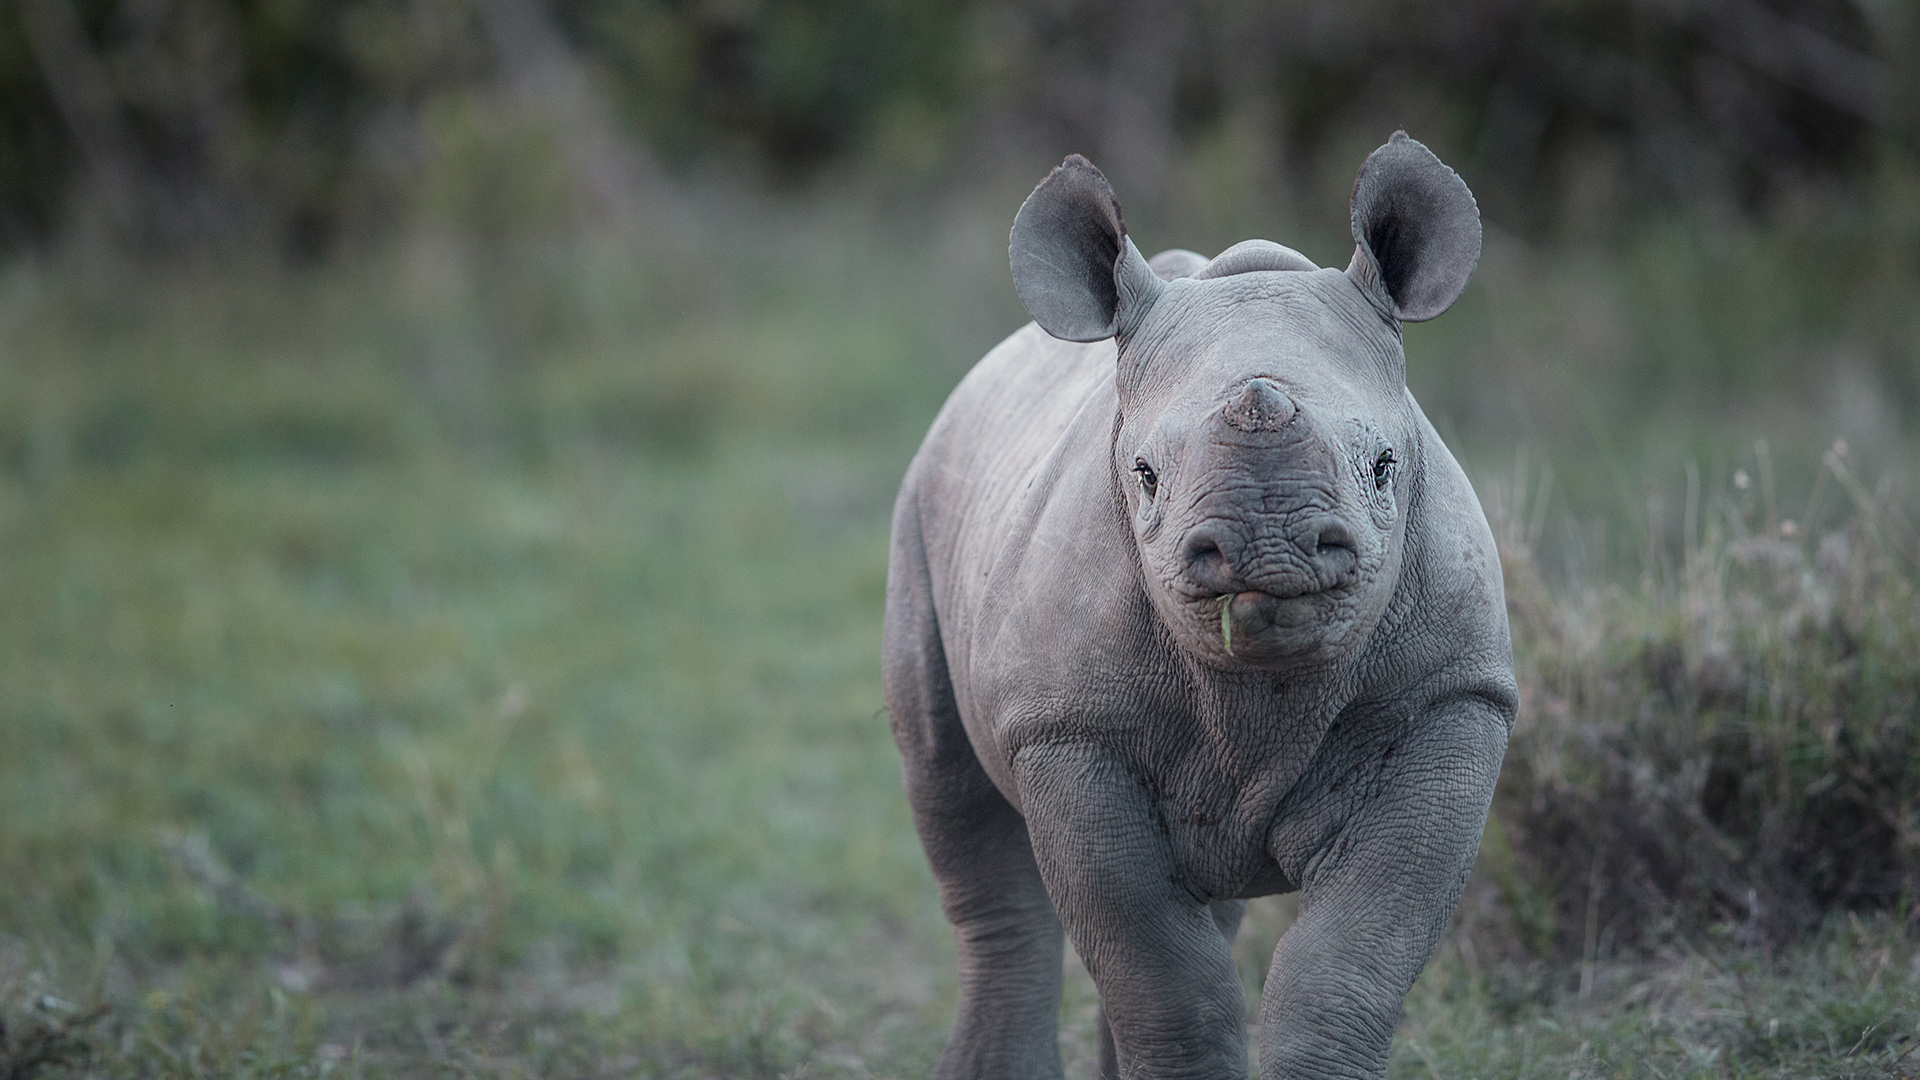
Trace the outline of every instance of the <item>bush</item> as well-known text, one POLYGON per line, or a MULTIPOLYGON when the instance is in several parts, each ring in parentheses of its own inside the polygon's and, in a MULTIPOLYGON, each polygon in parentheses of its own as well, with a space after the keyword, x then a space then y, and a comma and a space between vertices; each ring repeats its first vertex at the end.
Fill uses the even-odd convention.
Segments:
POLYGON ((1519 527, 1519 506, 1497 507, 1523 702, 1490 826, 1490 862, 1518 936, 1535 954, 1589 959, 1614 949, 1709 932, 1768 947, 1799 935, 1833 912, 1882 909, 1904 918, 1920 886, 1920 616, 1911 579, 1912 537, 1887 484, 1870 493, 1849 467, 1844 442, 1827 454, 1813 499, 1839 488, 1852 504, 1846 521, 1826 531, 1777 516, 1766 469, 1758 492, 1742 470, 1730 489, 1710 498, 1705 529, 1697 525, 1697 481, 1678 566, 1670 572, 1651 556, 1638 589, 1550 586, 1519 527))

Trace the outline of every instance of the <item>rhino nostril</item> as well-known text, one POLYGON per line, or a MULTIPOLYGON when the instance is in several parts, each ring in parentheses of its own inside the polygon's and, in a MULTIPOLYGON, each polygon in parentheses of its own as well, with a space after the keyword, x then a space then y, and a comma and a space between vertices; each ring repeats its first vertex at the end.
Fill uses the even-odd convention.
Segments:
POLYGON ((1199 584, 1221 592, 1229 591, 1233 581, 1232 569, 1217 540, 1207 533, 1199 533, 1188 538, 1184 548, 1184 554, 1188 574, 1199 584))
POLYGON ((1344 549, 1351 551, 1355 546, 1352 535, 1345 525, 1337 521, 1329 521, 1320 524, 1316 541, 1316 550, 1324 552, 1330 549, 1344 549))
POLYGON ((1345 524, 1337 519, 1327 518, 1316 523, 1310 534, 1312 551, 1317 562, 1338 576, 1343 576, 1356 566, 1358 558, 1357 543, 1352 533, 1345 524))

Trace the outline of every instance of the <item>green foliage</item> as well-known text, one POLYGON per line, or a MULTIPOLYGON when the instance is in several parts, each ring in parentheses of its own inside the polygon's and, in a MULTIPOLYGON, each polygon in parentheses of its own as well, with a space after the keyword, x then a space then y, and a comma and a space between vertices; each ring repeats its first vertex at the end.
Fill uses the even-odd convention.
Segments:
MULTIPOLYGON (((1117 170, 1135 209, 1177 206, 1165 176, 1186 154, 1239 159, 1263 193, 1344 191, 1357 156, 1396 126, 1410 125, 1468 175, 1488 212, 1510 232, 1602 236, 1646 206, 1764 217, 1826 188, 1851 188, 1886 164, 1912 163, 1915 20, 1904 7, 1827 1, 1653 4, 1608 0, 1454 7, 1380 0, 1279 6, 1232 0, 1204 4, 907 0, 177 0, 14 0, 0 21, 0 243, 17 249, 97 231, 121 250, 151 254, 253 243, 299 259, 365 246, 413 217, 415 192, 439 166, 451 112, 512 129, 541 124, 596 152, 543 160, 529 140, 522 165, 546 165, 647 202, 654 169, 607 170, 610 158, 662 155, 699 181, 715 166, 794 179, 847 173, 822 167, 848 162, 909 180, 996 169, 1014 147, 1086 151, 1117 170)), ((478 169, 471 183, 509 185, 513 178, 478 169)))
POLYGON ((936 122, 970 94, 964 83, 969 5, 952 0, 916 4, 899 0, 774 0, 768 3, 695 5, 656 0, 617 0, 611 3, 575 3, 571 7, 591 53, 602 60, 615 81, 615 100, 628 111, 649 141, 679 154, 732 141, 789 170, 816 165, 835 155, 859 149, 876 128, 900 112, 920 110, 936 122))

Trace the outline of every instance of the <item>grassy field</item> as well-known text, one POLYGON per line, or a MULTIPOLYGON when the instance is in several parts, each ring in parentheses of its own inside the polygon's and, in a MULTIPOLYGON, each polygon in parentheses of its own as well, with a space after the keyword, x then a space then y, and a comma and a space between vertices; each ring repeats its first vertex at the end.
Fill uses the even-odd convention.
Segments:
MULTIPOLYGON (((240 264, 146 274, 53 264, 15 266, 0 286, 0 1076, 919 1076, 943 1046, 955 989, 951 943, 910 825, 883 716, 877 666, 888 509, 901 470, 945 392, 977 354, 1020 320, 996 250, 1003 233, 960 216, 890 245, 868 217, 790 219, 711 265, 636 261, 611 244, 522 242, 504 253, 426 234, 360 264, 304 273, 240 264)), ((1701 642, 1685 613, 1700 593, 1694 560, 1779 527, 1777 508, 1744 485, 1756 434, 1773 438, 1780 502, 1808 506, 1831 438, 1845 433, 1886 511, 1881 548, 1856 543, 1882 714, 1910 741, 1913 672, 1900 420, 1879 411, 1871 366, 1833 396, 1794 393, 1807 358, 1838 355, 1905 316, 1876 309, 1840 325, 1767 341, 1744 393, 1711 398, 1712 368, 1686 368, 1652 407, 1646 365, 1701 339, 1719 356, 1757 345, 1722 325, 1709 258, 1689 300, 1661 284, 1658 236, 1640 253, 1565 259, 1497 245, 1456 319, 1409 333, 1415 380, 1492 504, 1521 593, 1546 611, 1521 620, 1522 668, 1578 719, 1632 702, 1609 671, 1643 671, 1636 642, 1701 642), (1648 294, 1664 298, 1671 328, 1647 346, 1634 336, 1648 294), (1576 661, 1597 676, 1585 697, 1563 674, 1576 661)), ((1592 896, 1587 867, 1539 867, 1551 846, 1516 834, 1498 841, 1436 961, 1410 998, 1390 1071, 1395 1078, 1920 1076, 1920 954, 1908 903, 1830 914, 1789 946, 1743 933, 1740 912, 1635 938, 1560 895, 1592 896)), ((1091 1069, 1094 993, 1076 968, 1061 1014, 1070 1075, 1091 1069)), ((1572 731, 1541 712, 1527 722, 1527 793, 1586 790, 1538 765, 1572 731)), ((1250 1002, 1289 905, 1257 903, 1239 946, 1250 1002)), ((1835 497, 1802 519, 1797 551, 1860 528, 1860 505, 1835 497)), ((1774 619, 1777 594, 1758 590, 1748 621, 1774 619)), ((1887 780, 1897 817, 1920 782, 1887 780)), ((1767 311, 1785 286, 1755 269, 1767 311)), ((1763 235, 1721 261, 1775 251, 1763 235)))

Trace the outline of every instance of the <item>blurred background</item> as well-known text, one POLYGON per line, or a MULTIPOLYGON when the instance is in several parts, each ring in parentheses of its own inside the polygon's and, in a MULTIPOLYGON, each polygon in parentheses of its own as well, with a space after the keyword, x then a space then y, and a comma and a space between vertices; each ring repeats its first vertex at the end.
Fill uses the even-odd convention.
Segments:
MULTIPOLYGON (((0 27, 0 237, 18 281, 96 281, 119 302, 126 281, 175 283, 244 261, 243 281, 298 289, 330 269, 407 275, 408 290, 383 304, 423 340, 388 347, 424 381, 422 403, 496 427, 515 406, 478 400, 584 349, 632 348, 629 379, 655 368, 636 335, 668 324, 718 326, 720 305, 752 302, 760 282, 821 290, 813 309, 871 303, 927 338, 888 367, 934 396, 1019 317, 999 255, 998 220, 1064 151, 1086 152, 1112 174, 1143 246, 1213 249, 1249 235, 1279 237, 1329 264, 1346 259, 1346 194, 1358 161, 1396 127, 1411 129, 1468 177, 1488 221, 1488 266, 1460 316, 1416 334, 1416 391, 1470 453, 1505 459, 1516 442, 1554 443, 1555 457, 1612 457, 1637 509, 1643 464, 1673 473, 1686 452, 1709 461, 1787 424, 1806 473, 1830 438, 1896 460, 1920 384, 1906 294, 1915 256, 1915 11, 1893 0, 1635 0, 1631 3, 1319 4, 739 2, 657 3, 640 0, 13 0, 0 27), (1626 416, 1668 421, 1617 431, 1626 416)), ((889 398, 904 427, 919 429, 926 403, 889 398)), ((725 380, 709 372, 674 384, 685 394, 725 380)), ((700 408, 663 410, 697 426, 700 408)))
MULTIPOLYGON (((1345 266, 1351 180, 1367 152, 1404 127, 1462 174, 1479 199, 1487 236, 1475 282, 1447 316, 1406 330, 1410 386, 1473 478, 1504 547, 1523 712, 1474 886, 1403 1022, 1392 1075, 1901 1075, 1920 1036, 1913 902, 1920 887, 1920 630, 1912 479, 1920 365, 1920 9, 1905 0, 1293 0, 705 0, 0 0, 0 1076, 226 1074, 921 1075, 943 1043, 954 997, 952 948, 902 800, 877 677, 888 512, 899 476, 947 391, 984 351, 1025 321, 1006 268, 1006 231, 1023 196, 1067 152, 1087 153, 1112 179, 1141 249, 1215 250, 1256 235, 1345 266)), ((1069 1071, 1090 1069, 1093 990, 1076 968, 1061 1015, 1069 1071)), ((1291 901, 1257 904, 1239 949, 1250 1002, 1291 901)))

